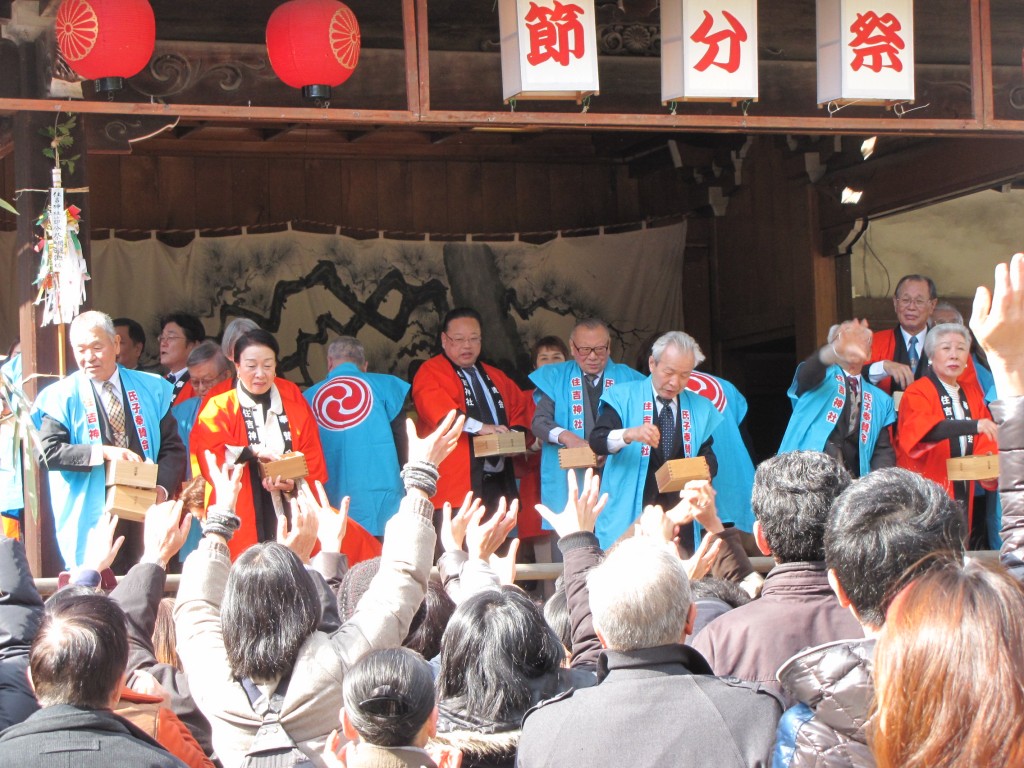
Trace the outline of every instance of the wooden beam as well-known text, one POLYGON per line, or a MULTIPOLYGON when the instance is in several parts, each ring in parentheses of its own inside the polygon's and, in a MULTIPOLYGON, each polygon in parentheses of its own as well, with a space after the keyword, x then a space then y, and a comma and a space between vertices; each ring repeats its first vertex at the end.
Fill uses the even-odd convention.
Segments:
POLYGON ((887 156, 825 175, 817 186, 834 198, 838 189, 847 186, 865 192, 858 205, 840 205, 835 201, 821 212, 823 229, 850 223, 860 217, 877 218, 993 187, 1024 176, 1024 143, 1018 139, 959 140, 944 139, 924 143, 899 154, 887 156))
POLYGON ((403 42, 405 66, 405 85, 408 111, 412 113, 419 113, 421 110, 419 80, 418 31, 416 19, 416 0, 402 0, 403 42))
POLYGON ((417 66, 419 97, 419 113, 430 112, 431 106, 428 28, 428 17, 427 0, 416 0, 416 36, 417 66))
POLYGON ((568 113, 463 111, 430 111, 419 115, 406 111, 292 107, 261 107, 190 104, 125 103, 94 101, 71 102, 51 99, 24 99, 0 98, 0 114, 9 116, 21 111, 55 114, 63 111, 87 114, 119 114, 176 116, 184 119, 215 120, 221 123, 274 124, 299 122, 313 126, 351 125, 356 126, 417 126, 428 129, 450 129, 454 127, 523 127, 541 129, 668 131, 831 134, 836 133, 918 136, 1018 136, 1024 132, 1024 123, 1009 120, 987 125, 976 119, 867 118, 776 116, 706 115, 568 113))

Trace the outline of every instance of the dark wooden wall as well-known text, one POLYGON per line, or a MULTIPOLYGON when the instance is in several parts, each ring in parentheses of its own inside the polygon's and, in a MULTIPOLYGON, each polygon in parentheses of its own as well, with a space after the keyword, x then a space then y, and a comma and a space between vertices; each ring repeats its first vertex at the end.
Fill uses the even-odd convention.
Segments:
POLYGON ((591 226, 640 220, 646 213, 640 204, 637 181, 629 178, 626 168, 605 162, 562 164, 484 161, 245 157, 185 157, 136 154, 124 156, 101 155, 90 157, 92 228, 164 229, 248 226, 302 219, 349 227, 412 233, 481 233, 526 232, 591 226))

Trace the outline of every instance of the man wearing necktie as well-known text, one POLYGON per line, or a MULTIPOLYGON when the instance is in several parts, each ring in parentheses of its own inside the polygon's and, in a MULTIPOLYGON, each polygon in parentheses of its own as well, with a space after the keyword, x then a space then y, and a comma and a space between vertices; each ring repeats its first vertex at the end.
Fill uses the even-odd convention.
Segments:
POLYGON ((174 400, 172 404, 177 405, 197 395, 191 383, 187 363, 189 355, 194 348, 205 339, 205 329, 201 320, 196 316, 181 312, 175 312, 161 318, 161 331, 158 337, 160 364, 168 370, 166 378, 174 388, 174 400))
MULTIPOLYGON (((668 332, 654 342, 649 361, 651 377, 614 386, 604 393, 597 422, 588 441, 595 454, 608 456, 601 487, 609 493, 609 502, 598 519, 595 532, 603 549, 607 548, 626 533, 647 504, 659 504, 668 509, 679 504, 679 492, 659 494, 655 473, 667 460, 705 456, 713 477, 717 472, 717 461, 712 446, 712 433, 724 418, 710 400, 686 388, 694 368, 705 359, 697 342, 684 332, 668 332)), ((691 524, 680 530, 679 544, 692 552, 693 537, 691 524)))
POLYGON ((927 374, 928 360, 924 350, 924 339, 931 322, 931 317, 937 303, 937 290, 933 279, 922 275, 913 274, 902 277, 897 284, 893 299, 893 303, 898 322, 897 328, 876 332, 873 337, 870 362, 866 375, 871 382, 890 394, 895 391, 903 391, 915 380, 927 374))
POLYGON ((482 347, 482 326, 479 314, 471 308, 456 308, 447 313, 442 325, 441 342, 443 353, 423 362, 412 381, 412 395, 418 416, 418 430, 421 437, 430 434, 452 408, 466 414, 466 423, 456 449, 443 463, 437 492, 433 498, 435 508, 440 509, 446 501, 458 508, 470 490, 483 501, 489 511, 495 510, 499 498, 504 497, 510 502, 518 496, 512 460, 500 456, 477 458, 473 453, 471 437, 506 432, 512 429, 527 432, 525 411, 517 385, 498 369, 479 361, 482 347))
MULTIPOLYGON (((81 565, 88 533, 100 519, 105 501, 105 461, 116 460, 138 462, 148 460, 158 463, 158 501, 162 501, 177 490, 185 474, 187 456, 171 411, 172 385, 156 375, 124 368, 115 362, 120 341, 111 319, 103 313, 91 311, 79 315, 71 324, 69 338, 79 370, 42 390, 34 403, 33 418, 39 430, 44 464, 48 474, 56 531, 61 554, 68 566, 81 565)), ((117 533, 126 537, 113 567, 121 573, 136 562, 142 551, 142 524, 120 520, 117 533)))
POLYGON ((793 413, 778 453, 800 450, 822 451, 844 466, 855 479, 874 469, 895 466, 896 458, 888 427, 896 420, 892 398, 861 374, 872 349, 872 334, 865 321, 851 320, 830 329, 827 343, 799 365, 788 394, 793 404, 793 413))
POLYGON ((607 325, 598 319, 584 319, 577 323, 570 336, 570 347, 573 360, 540 367, 529 376, 537 388, 534 394, 536 409, 532 424, 533 433, 542 444, 542 502, 552 510, 561 510, 565 506, 567 495, 565 472, 561 469, 558 454, 563 447, 572 448, 588 445, 587 440, 597 420, 599 402, 605 390, 616 385, 644 379, 643 375, 627 366, 610 360, 611 338, 607 325))

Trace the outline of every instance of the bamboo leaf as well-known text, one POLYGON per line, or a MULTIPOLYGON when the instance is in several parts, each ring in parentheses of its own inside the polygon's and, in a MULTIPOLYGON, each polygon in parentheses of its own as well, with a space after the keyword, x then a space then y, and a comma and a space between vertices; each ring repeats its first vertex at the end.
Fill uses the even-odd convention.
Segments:
POLYGON ((0 199, 0 208, 9 212, 15 215, 18 215, 18 211, 16 209, 12 204, 1 198, 0 199))

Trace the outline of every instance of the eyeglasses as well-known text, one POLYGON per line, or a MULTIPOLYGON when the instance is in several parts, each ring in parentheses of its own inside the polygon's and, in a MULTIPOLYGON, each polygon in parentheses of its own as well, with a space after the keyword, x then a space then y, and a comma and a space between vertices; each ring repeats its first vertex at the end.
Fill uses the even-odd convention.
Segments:
POLYGON ((184 336, 177 335, 173 335, 161 334, 157 339, 158 343, 169 342, 186 339, 184 336))
POLYGON ((190 379, 195 388, 209 388, 225 380, 230 373, 230 371, 225 371, 225 372, 214 377, 205 379, 190 379))
POLYGON ((912 307, 918 309, 923 308, 932 301, 928 299, 915 298, 903 296, 904 297, 897 297, 897 303, 902 307, 908 308, 912 307))
POLYGON ((609 351, 609 346, 607 345, 590 347, 582 347, 577 345, 573 341, 573 346, 579 354, 585 357, 589 357, 592 353, 599 357, 606 355, 609 351))
POLYGON ((482 338, 481 336, 475 336, 467 337, 457 336, 453 337, 445 333, 445 335, 453 345, 458 346, 466 346, 464 345, 475 346, 481 344, 482 338))

